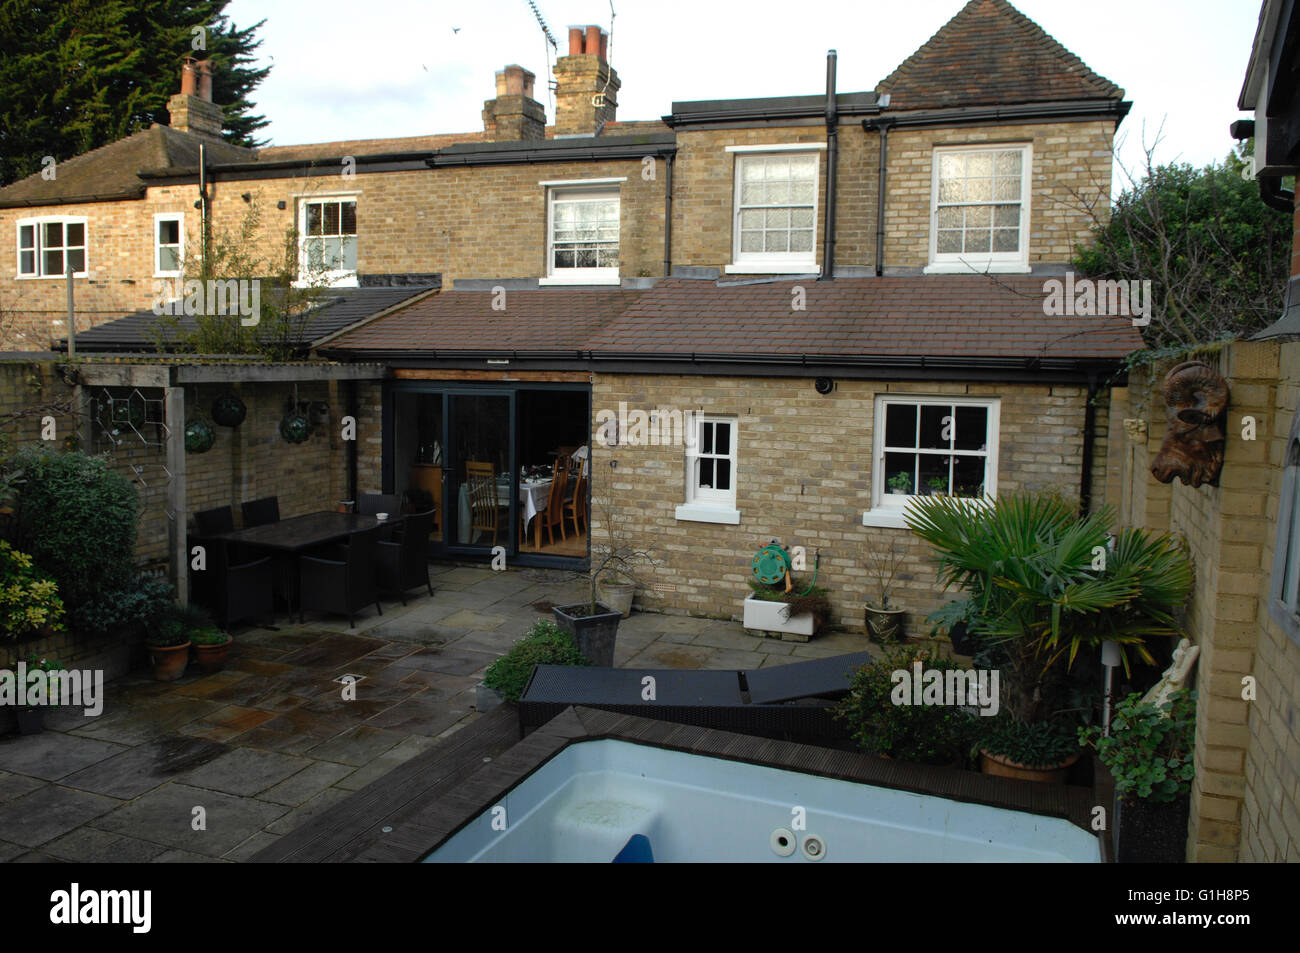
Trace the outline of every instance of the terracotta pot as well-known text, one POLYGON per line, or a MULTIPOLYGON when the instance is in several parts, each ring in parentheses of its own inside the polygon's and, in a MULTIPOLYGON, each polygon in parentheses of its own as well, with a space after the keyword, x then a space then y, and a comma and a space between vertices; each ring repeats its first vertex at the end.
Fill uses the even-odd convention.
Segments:
POLYGON ((191 643, 187 641, 181 645, 173 646, 148 646, 156 680, 163 681, 173 681, 183 677, 188 662, 191 643))
POLYGON ((196 660, 203 674, 212 674, 221 670, 227 661, 233 639, 228 636, 225 642, 217 644, 197 644, 193 646, 196 660))
POLYGON ((1047 768, 1029 767, 1001 756, 991 754, 984 749, 980 749, 982 774, 1043 783, 1064 784, 1070 767, 1077 762, 1082 755, 1082 749, 1058 764, 1047 768))

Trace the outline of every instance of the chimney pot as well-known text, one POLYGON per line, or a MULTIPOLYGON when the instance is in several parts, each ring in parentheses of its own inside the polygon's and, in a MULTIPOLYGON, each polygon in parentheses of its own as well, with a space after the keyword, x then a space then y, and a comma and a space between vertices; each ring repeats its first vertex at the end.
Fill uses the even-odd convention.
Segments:
POLYGON ((581 55, 583 52, 583 30, 579 27, 573 27, 569 29, 569 55, 581 55))
POLYGON ((602 32, 600 36, 599 49, 599 57, 602 62, 607 62, 607 51, 608 35, 602 32))
POLYGON ((197 94, 199 98, 206 102, 212 102, 213 98, 211 64, 207 59, 197 62, 198 80, 197 86, 198 88, 197 94))
POLYGON ((197 86, 197 76, 194 61, 187 58, 184 63, 182 68, 180 94, 182 95, 195 95, 197 86))
POLYGON ((602 29, 595 25, 586 27, 586 32, 585 53, 588 55, 600 55, 602 29))

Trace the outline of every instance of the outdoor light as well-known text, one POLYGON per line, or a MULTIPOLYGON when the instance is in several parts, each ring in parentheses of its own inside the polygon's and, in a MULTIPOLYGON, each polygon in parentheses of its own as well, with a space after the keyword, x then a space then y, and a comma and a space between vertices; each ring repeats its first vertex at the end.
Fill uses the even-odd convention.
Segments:
POLYGON ((833 379, 825 377, 818 377, 815 381, 815 388, 818 393, 824 395, 830 394, 835 388, 835 383, 833 379))
POLYGON ((1121 656, 1119 644, 1113 641, 1104 641, 1102 645, 1101 660, 1104 667, 1103 712, 1103 736, 1108 737, 1111 712, 1111 699, 1114 668, 1121 664, 1121 656))

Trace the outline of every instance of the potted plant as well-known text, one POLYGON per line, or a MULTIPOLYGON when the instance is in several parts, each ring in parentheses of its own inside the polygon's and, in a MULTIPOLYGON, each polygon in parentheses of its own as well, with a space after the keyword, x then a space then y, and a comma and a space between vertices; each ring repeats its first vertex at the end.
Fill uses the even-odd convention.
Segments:
MULTIPOLYGON (((25 735, 40 733, 44 730, 44 714, 46 708, 57 706, 59 701, 57 695, 47 692, 43 705, 18 705, 14 708, 19 733, 25 735)), ((64 666, 58 660, 48 657, 41 657, 34 653, 29 653, 24 660, 27 672, 38 671, 49 673, 63 670, 64 666)))
POLYGON ((947 494, 948 486, 948 478, 945 476, 935 476, 928 479, 926 484, 931 496, 943 496, 947 494))
POLYGON ((982 772, 989 775, 1045 783, 1064 784, 1070 768, 1081 758, 1082 751, 1070 725, 1059 721, 1048 720, 1029 722, 1008 718, 998 720, 994 726, 981 734, 978 743, 982 772))
POLYGON ((962 670, 954 660, 939 655, 935 650, 912 647, 888 648, 870 664, 854 671, 849 692, 834 708, 835 717, 847 723, 853 741, 865 752, 892 759, 925 764, 961 767, 967 758, 980 718, 957 706, 901 704, 897 702, 897 671, 912 672, 919 661, 923 670, 951 671, 962 670))
POLYGON ((912 483, 910 474, 905 471, 901 471, 896 474, 887 480, 887 485, 890 493, 894 495, 906 495, 910 493, 912 483))
POLYGON ((476 686, 476 709, 480 712, 488 711, 504 702, 516 703, 526 686, 535 665, 542 664, 584 666, 591 664, 579 649, 572 635, 562 630, 549 620, 538 619, 526 636, 516 641, 509 651, 489 666, 481 683, 476 686))
POLYGON ((611 509, 606 504, 603 514, 604 542, 596 544, 593 537, 589 600, 563 606, 553 606, 552 612, 559 627, 572 635, 582 653, 594 665, 608 667, 613 665, 618 625, 625 614, 619 610, 599 600, 600 584, 607 575, 624 580, 635 579, 635 569, 638 565, 658 563, 651 551, 636 549, 622 530, 625 523, 614 519, 611 509))
POLYGON ((874 581, 872 596, 866 603, 864 612, 865 628, 870 639, 882 644, 903 641, 905 637, 903 625, 906 611, 890 601, 895 586, 899 568, 905 555, 905 549, 895 541, 891 541, 887 549, 870 549, 866 558, 868 574, 874 581))
POLYGON ((191 606, 183 610, 185 616, 187 629, 197 663, 204 674, 213 674, 222 670, 228 659, 233 638, 216 625, 207 611, 197 606, 191 606))
POLYGON ((177 606, 170 606, 149 620, 146 629, 146 640, 156 681, 175 681, 183 676, 187 665, 191 644, 184 617, 177 606))
POLYGON ((977 506, 955 497, 929 497, 916 501, 905 518, 910 528, 935 549, 943 586, 963 588, 970 604, 962 609, 981 642, 975 657, 978 667, 999 669, 1004 718, 983 738, 984 770, 990 773, 1009 767, 1062 773, 1078 756, 1076 688, 1069 673, 1081 652, 1095 659, 1104 641, 1116 642, 1127 673, 1130 649, 1147 665, 1155 661, 1144 640, 1181 634, 1175 616, 1191 595, 1192 571, 1187 555, 1173 537, 1133 528, 1110 533, 1113 514, 1109 508, 1080 518, 1076 502, 1052 493, 1015 493, 977 506))
POLYGON ((1195 692, 1183 689, 1173 693, 1162 708, 1134 694, 1117 704, 1107 735, 1100 725, 1079 729, 1079 742, 1095 749, 1099 760, 1108 767, 1115 781, 1114 829, 1118 843, 1116 853, 1117 862, 1183 862, 1185 857, 1189 815, 1189 794, 1194 774, 1195 692))

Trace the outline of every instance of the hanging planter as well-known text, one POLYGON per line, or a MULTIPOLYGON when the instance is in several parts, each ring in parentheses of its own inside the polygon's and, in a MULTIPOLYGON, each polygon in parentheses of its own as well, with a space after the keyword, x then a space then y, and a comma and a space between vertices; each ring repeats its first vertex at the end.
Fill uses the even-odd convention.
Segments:
POLYGON ((215 441, 215 432, 211 425, 201 420, 195 420, 187 424, 184 434, 184 444, 187 452, 199 454, 204 453, 211 449, 215 441))
POLYGON ((211 415, 214 421, 221 426, 230 427, 237 427, 244 421, 247 411, 246 406, 240 397, 231 391, 220 396, 213 402, 211 415))
POLYGON ((311 425, 307 417, 295 410, 286 414, 282 419, 279 425, 279 429, 282 436, 288 443, 297 444, 306 441, 310 435, 311 425))

